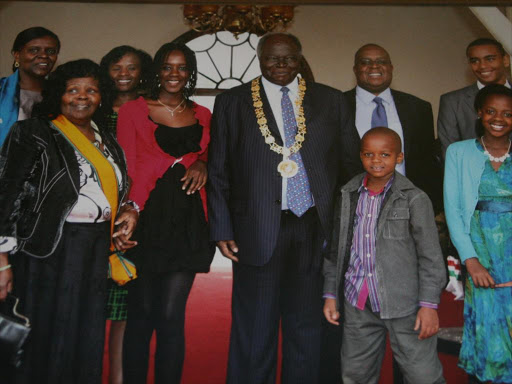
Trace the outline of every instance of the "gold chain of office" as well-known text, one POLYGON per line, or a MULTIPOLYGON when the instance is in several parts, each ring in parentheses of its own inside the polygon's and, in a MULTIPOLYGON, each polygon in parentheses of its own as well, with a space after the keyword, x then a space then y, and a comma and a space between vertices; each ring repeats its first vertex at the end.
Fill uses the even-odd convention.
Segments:
POLYGON ((260 77, 252 80, 251 87, 252 97, 257 121, 262 135, 272 151, 287 157, 294 153, 296 153, 300 150, 305 139, 306 127, 303 106, 303 100, 306 89, 306 83, 304 79, 299 78, 299 90, 297 99, 295 102, 298 109, 296 121, 297 123, 297 132, 294 144, 288 148, 277 144, 268 127, 267 122, 263 108, 263 104, 260 93, 260 77))

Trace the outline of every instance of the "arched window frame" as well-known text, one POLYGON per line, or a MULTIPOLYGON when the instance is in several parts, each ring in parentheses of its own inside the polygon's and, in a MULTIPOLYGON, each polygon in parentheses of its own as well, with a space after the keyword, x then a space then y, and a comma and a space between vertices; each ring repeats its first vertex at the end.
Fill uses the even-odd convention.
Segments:
MULTIPOLYGON (((173 40, 173 42, 186 44, 197 38, 202 36, 207 33, 198 32, 193 30, 190 30, 173 40)), ((216 96, 226 90, 218 88, 218 85, 224 80, 223 78, 220 82, 211 81, 217 84, 216 88, 196 88, 195 95, 200 96, 216 96)), ((303 56, 302 60, 301 65, 299 72, 303 78, 307 81, 314 81, 314 77, 310 67, 305 58, 303 56)), ((233 56, 230 61, 231 67, 228 73, 232 74, 233 56)), ((217 65, 210 56, 210 58, 215 67, 217 65)), ((254 33, 258 36, 262 36, 262 33, 254 33)), ((233 49, 230 53, 233 55, 233 49)), ((236 79, 239 80, 241 83, 241 79, 236 79)), ((205 75, 197 73, 199 75, 205 75)), ((257 47, 252 47, 255 49, 257 47)))

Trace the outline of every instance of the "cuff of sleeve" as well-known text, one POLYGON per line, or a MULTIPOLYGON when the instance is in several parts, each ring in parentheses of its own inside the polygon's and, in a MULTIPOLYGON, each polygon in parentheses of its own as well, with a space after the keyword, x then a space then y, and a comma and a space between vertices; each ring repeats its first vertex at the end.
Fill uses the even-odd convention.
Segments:
POLYGON ((17 248, 17 239, 13 237, 8 237, 0 236, 0 252, 11 252, 17 248))
POLYGON ((478 256, 474 255, 476 256, 472 256, 464 258, 461 257, 460 259, 462 264, 464 265, 466 264, 466 260, 474 258, 478 259, 478 256))
POLYGON ((135 201, 131 200, 127 200, 121 204, 121 208, 122 207, 126 205, 130 205, 137 213, 140 213, 140 208, 138 204, 135 201))
POLYGON ((336 295, 331 294, 329 293, 325 293, 323 296, 324 299, 328 299, 326 298, 332 299, 336 299, 336 295))
POLYGON ((424 302, 426 301, 420 301, 419 304, 420 307, 424 307, 438 310, 438 305, 434 303, 424 302))

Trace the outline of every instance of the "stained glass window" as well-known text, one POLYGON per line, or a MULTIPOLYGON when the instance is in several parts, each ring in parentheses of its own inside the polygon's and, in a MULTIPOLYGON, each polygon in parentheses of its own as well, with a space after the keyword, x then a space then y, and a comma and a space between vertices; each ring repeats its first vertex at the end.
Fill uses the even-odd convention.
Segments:
POLYGON ((251 80, 260 74, 259 63, 256 53, 256 48, 259 37, 255 34, 243 33, 236 38, 231 32, 222 31, 215 34, 202 35, 186 43, 190 48, 195 51, 198 64, 198 76, 197 89, 213 89, 222 90, 231 88, 251 80))

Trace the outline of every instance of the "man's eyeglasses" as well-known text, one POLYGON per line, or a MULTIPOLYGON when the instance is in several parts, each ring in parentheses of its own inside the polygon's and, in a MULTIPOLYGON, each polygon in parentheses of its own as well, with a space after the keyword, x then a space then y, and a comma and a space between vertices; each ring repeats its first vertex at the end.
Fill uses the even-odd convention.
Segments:
POLYGON ((385 59, 379 59, 373 60, 365 58, 358 60, 358 64, 364 66, 374 66, 372 65, 381 66, 385 66, 390 64, 391 63, 389 60, 385 59))

